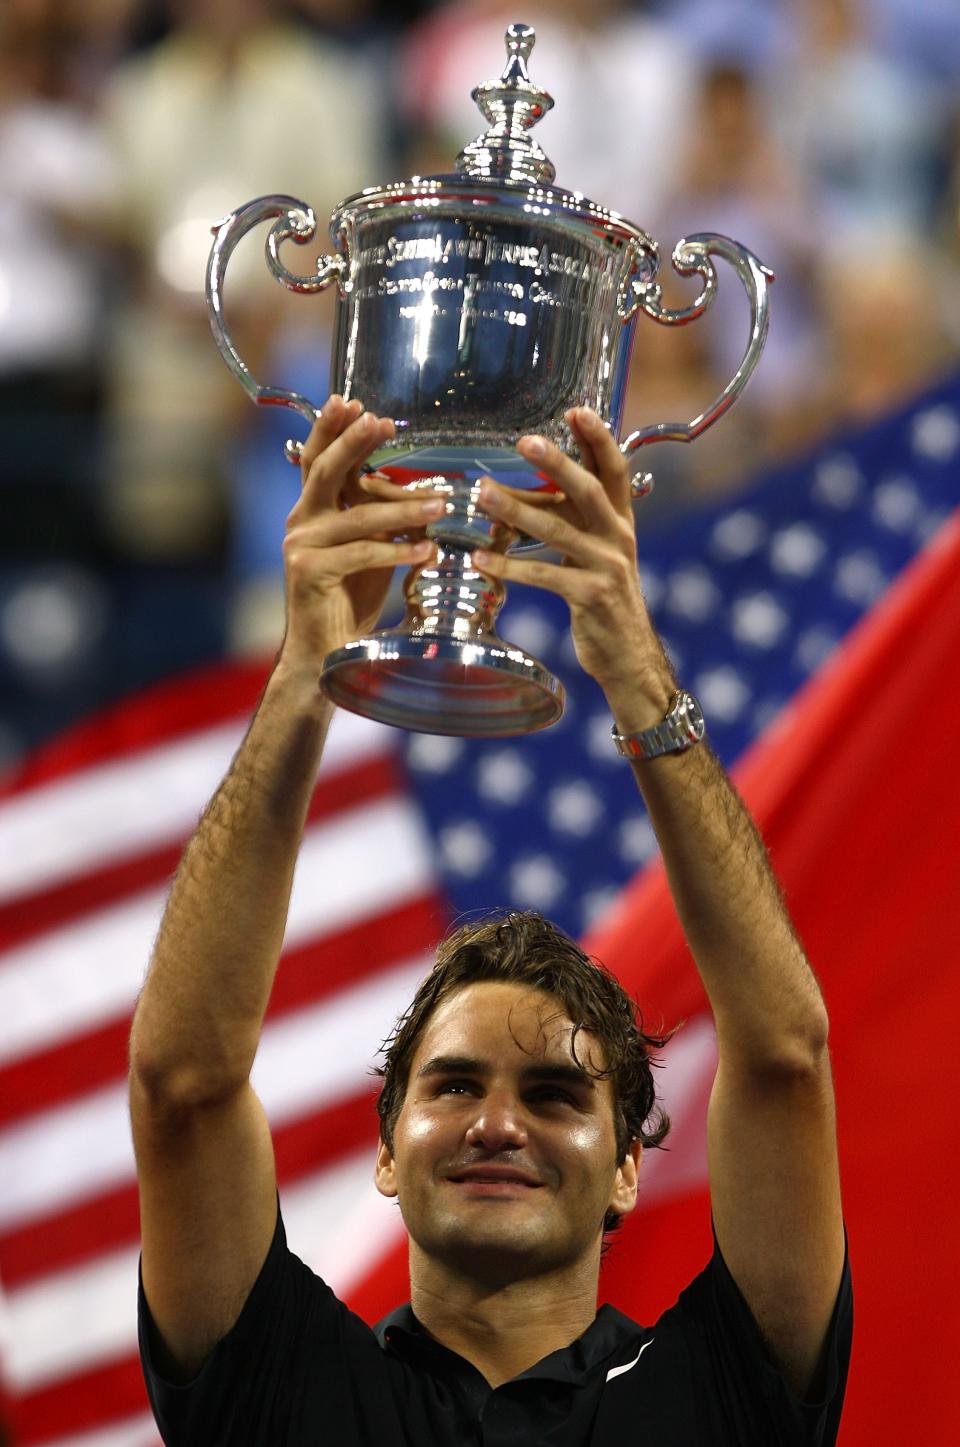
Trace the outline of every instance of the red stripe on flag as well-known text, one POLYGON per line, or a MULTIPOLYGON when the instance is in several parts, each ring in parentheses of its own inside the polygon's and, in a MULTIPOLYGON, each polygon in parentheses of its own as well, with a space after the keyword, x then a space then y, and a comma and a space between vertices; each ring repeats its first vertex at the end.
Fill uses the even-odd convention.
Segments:
MULTIPOLYGON (((82 874, 30 894, 24 894, 0 906, 0 952, 60 926, 89 911, 108 906, 148 888, 165 883, 175 871, 186 840, 180 837, 176 841, 82 874)), ((325 776, 318 781, 309 806, 308 823, 314 823, 380 797, 400 793, 403 787, 398 765, 392 755, 383 754, 325 776)))
POLYGON ((126 698, 81 722, 30 754, 0 786, 0 798, 9 797, 106 761, 113 762, 235 718, 245 724, 269 676, 269 664, 261 661, 249 664, 216 665, 181 674, 131 698, 126 698))
POLYGON ((109 906, 168 879, 177 867, 184 840, 179 839, 174 842, 69 879, 47 888, 15 897, 0 906, 0 950, 11 949, 33 938, 58 928, 85 913, 109 906))
MULTIPOLYGON (((266 1018, 280 1017, 303 1005, 314 1003, 394 964, 431 950, 446 926, 448 914, 440 897, 433 893, 311 941, 282 955, 266 1018)), ((29 1116, 125 1078, 127 1071, 127 1046, 131 1017, 127 1012, 121 1017, 0 1069, 0 1127, 25 1120, 29 1116)))
POLYGON ((131 1017, 129 1013, 121 1018, 43 1051, 37 1052, 0 1069, 0 1127, 23 1123, 28 1117, 124 1078, 127 1070, 127 1046, 131 1017))
POLYGON ((98 1427, 104 1428, 127 1417, 141 1414, 149 1409, 139 1358, 134 1354, 60 1380, 16 1398, 11 1408, 13 1440, 20 1447, 35 1447, 64 1435, 98 1427))
MULTIPOLYGON (((0 1236, 0 1274, 8 1291, 49 1274, 77 1266, 103 1254, 135 1245, 139 1239, 139 1212, 137 1186, 132 1182, 61 1211, 31 1220, 27 1225, 0 1236)), ((376 1088, 372 1088, 272 1130, 278 1183, 287 1186, 319 1171, 369 1143, 372 1167, 379 1126, 375 1105, 376 1088)))

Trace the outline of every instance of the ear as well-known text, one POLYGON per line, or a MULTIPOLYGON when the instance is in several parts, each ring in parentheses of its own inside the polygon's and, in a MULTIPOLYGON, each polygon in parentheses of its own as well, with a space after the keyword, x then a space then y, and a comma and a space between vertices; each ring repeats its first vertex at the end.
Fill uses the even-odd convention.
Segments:
POLYGON ((631 1144, 625 1157, 617 1170, 609 1204, 609 1208, 619 1215, 625 1215, 634 1209, 636 1203, 639 1175, 643 1150, 642 1142, 634 1140, 631 1144))
POLYGON ((381 1139, 378 1150, 375 1168, 375 1183, 379 1192, 386 1197, 394 1198, 398 1196, 398 1190, 395 1179, 395 1166, 393 1158, 387 1146, 381 1139))

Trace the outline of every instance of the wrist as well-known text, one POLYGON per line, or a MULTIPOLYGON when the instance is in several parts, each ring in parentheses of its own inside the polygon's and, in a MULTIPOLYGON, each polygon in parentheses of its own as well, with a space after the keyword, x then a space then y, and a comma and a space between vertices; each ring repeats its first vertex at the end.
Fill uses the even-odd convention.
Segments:
POLYGON ((328 722, 336 707, 319 686, 319 669, 315 661, 295 658, 281 650, 267 683, 264 694, 264 701, 272 706, 279 707, 286 713, 301 717, 314 719, 319 723, 328 722))
POLYGON ((619 754, 634 763, 686 752, 704 739, 705 721, 698 701, 685 690, 677 690, 670 709, 658 723, 625 734, 614 725, 612 731, 612 740, 619 754))
POLYGON ((232 770, 245 779, 246 783, 267 805, 271 828, 293 828, 298 834, 302 830, 311 792, 315 783, 334 706, 320 690, 315 676, 307 676, 305 672, 293 671, 279 661, 268 680, 232 770))
POLYGON ((678 686, 667 668, 631 676, 601 685, 618 731, 622 734, 631 734, 660 724, 673 705, 678 686))

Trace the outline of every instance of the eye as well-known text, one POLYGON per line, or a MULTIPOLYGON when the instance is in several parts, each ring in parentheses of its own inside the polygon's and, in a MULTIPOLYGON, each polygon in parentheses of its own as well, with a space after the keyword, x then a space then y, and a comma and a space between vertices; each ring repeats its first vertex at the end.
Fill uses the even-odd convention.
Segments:
POLYGON ((574 1098, 566 1091, 559 1087, 545 1086, 538 1089, 532 1093, 535 1099, 541 1099, 549 1101, 557 1101, 567 1104, 575 1104, 574 1098))
MULTIPOLYGON (((536 1087, 528 1091, 527 1098, 533 1102, 551 1104, 557 1103, 576 1106, 577 1101, 570 1092, 558 1086, 545 1085, 536 1087)), ((474 1093, 478 1088, 475 1082, 463 1079, 452 1079, 442 1082, 436 1089, 435 1094, 439 1096, 451 1094, 474 1093)))

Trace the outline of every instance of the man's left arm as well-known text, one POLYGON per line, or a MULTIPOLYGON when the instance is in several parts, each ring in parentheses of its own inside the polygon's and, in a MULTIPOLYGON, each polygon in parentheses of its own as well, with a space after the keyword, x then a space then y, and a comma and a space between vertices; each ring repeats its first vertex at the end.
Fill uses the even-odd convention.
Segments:
MULTIPOLYGON (((708 1162, 714 1227, 724 1260, 757 1321, 772 1357, 797 1395, 813 1401, 822 1385, 826 1336, 841 1279, 844 1249, 834 1098, 827 1043, 828 1017, 819 986, 792 926, 762 840, 746 808, 704 741, 686 751, 631 762, 656 832, 675 905, 715 1017, 719 1062, 708 1111, 708 1162)), ((549 444, 537 452, 535 440, 522 440, 518 449, 557 483, 567 499, 550 513, 493 487, 483 505, 502 522, 529 532, 563 553, 564 565, 488 554, 477 560, 486 572, 547 588, 567 598, 578 659, 605 691, 618 732, 629 735, 661 723, 673 701, 676 683, 645 606, 639 582, 628 472, 615 441, 591 412, 582 409, 568 414, 584 463, 577 465, 549 444)))
MULTIPOLYGON (((752 1311, 774 1359, 797 1396, 816 1401, 823 1385, 826 1337, 841 1278, 844 1247, 834 1096, 827 1041, 828 1017, 816 980, 794 933, 760 836, 741 800, 704 742, 686 752, 632 764, 657 834, 676 907, 715 1016, 719 1059, 708 1110, 707 1139, 711 1203, 717 1239, 725 1262, 752 1311)), ((631 732, 631 705, 611 702, 620 732, 631 732)))

